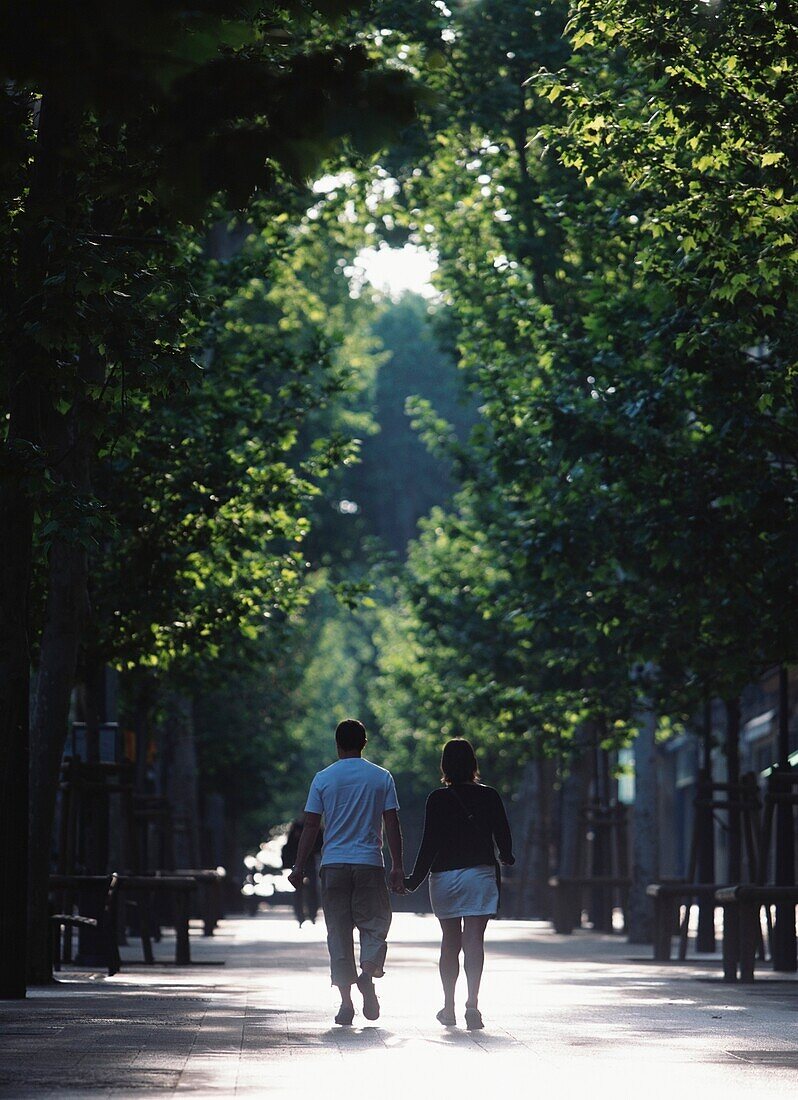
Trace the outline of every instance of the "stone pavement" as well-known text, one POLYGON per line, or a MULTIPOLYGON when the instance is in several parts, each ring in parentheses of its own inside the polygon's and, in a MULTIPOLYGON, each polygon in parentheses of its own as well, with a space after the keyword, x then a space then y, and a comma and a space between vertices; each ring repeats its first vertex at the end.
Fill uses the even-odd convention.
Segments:
MULTIPOLYGON (((798 1096, 798 982, 769 976, 753 987, 729 986, 719 981, 719 960, 666 966, 651 963, 621 939, 584 932, 559 938, 540 923, 501 921, 489 925, 487 962, 481 1003, 487 1026, 484 1032, 442 1029, 433 1016, 441 1004, 436 967, 437 921, 405 913, 395 917, 387 975, 379 985, 383 1014, 374 1025, 357 1015, 353 1029, 337 1028, 332 1022, 336 1003, 328 982, 323 926, 298 928, 286 913, 269 911, 255 918, 225 921, 211 941, 191 937, 196 965, 188 968, 132 966, 113 978, 70 970, 57 987, 33 992, 26 1002, 0 1002, 0 1097, 148 1097, 171 1094, 195 1097, 340 1098, 491 1100, 512 1096, 654 1098, 798 1096)), ((167 939, 157 952, 166 959, 172 947, 167 939)))

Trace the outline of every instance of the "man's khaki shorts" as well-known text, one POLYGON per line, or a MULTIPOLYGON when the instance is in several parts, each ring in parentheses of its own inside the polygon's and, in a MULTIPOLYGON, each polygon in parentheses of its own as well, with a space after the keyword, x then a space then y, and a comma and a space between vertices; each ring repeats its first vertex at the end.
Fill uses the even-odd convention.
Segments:
POLYGON ((322 902, 327 930, 327 940, 330 959, 332 984, 338 986, 354 984, 357 978, 355 962, 353 932, 356 927, 359 933, 361 970, 373 977, 383 976, 387 946, 386 941, 392 918, 390 899, 383 866, 356 864, 331 864, 321 867, 322 902))

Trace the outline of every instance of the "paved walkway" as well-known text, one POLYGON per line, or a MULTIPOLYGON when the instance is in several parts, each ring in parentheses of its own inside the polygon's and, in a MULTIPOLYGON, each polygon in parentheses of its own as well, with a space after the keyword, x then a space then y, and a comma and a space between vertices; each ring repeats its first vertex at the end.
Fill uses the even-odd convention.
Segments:
MULTIPOLYGON (((351 1030, 333 1026, 335 1001, 328 983, 323 926, 298 929, 287 915, 266 912, 257 918, 225 921, 212 940, 192 939, 196 967, 133 967, 112 978, 71 971, 55 990, 35 991, 25 1003, 0 1002, 0 1097, 147 1097, 174 1093, 202 1097, 264 1096, 277 1100, 309 1098, 487 1100, 509 1097, 701 1098, 798 1096, 798 982, 769 978, 752 987, 728 986, 718 980, 719 962, 664 967, 632 956, 636 952, 620 939, 583 932, 568 938, 555 937, 544 924, 496 921, 490 926, 482 1008, 488 1027, 481 1033, 442 1029, 433 1016, 440 1004, 436 966, 437 924, 432 917, 396 915, 386 977, 380 984, 383 1014, 375 1025, 358 1016, 351 1030)), ((159 953, 167 958, 171 946, 165 940, 159 953)))

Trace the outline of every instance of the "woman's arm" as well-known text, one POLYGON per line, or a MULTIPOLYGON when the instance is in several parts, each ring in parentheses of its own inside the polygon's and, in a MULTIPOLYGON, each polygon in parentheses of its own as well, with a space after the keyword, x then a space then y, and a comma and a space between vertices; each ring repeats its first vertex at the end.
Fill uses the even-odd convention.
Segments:
POLYGON ((434 793, 428 797, 425 809, 425 816, 423 834, 412 873, 405 881, 405 885, 408 890, 413 891, 418 888, 427 876, 439 846, 439 836, 437 818, 433 803, 434 793))
POLYGON ((500 863, 507 865, 513 865, 515 861, 512 849, 512 837, 508 819, 502 799, 498 792, 494 792, 495 797, 493 829, 494 837, 498 848, 500 863))

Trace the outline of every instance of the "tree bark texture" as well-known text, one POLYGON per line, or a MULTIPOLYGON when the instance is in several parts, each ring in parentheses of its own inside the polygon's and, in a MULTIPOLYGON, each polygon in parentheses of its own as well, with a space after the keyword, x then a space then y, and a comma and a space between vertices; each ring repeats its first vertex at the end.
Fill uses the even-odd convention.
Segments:
POLYGON ((648 944, 653 942, 653 917, 652 904, 645 891, 648 884, 656 881, 659 875, 658 766, 655 738, 656 717, 650 709, 641 709, 638 718, 638 734, 634 744, 635 766, 635 792, 632 858, 632 883, 629 895, 627 921, 629 943, 648 944))

